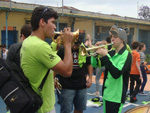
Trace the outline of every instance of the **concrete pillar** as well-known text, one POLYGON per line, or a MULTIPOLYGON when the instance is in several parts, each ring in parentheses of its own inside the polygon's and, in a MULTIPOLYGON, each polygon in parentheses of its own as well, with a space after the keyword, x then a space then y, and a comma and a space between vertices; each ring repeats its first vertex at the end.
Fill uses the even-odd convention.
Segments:
POLYGON ((92 38, 93 42, 91 43, 95 44, 95 20, 93 20, 92 25, 92 38))

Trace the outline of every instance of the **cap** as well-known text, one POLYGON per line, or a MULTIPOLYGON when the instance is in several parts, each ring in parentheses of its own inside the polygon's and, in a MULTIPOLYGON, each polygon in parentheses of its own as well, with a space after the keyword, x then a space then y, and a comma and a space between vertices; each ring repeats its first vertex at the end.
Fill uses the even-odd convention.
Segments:
POLYGON ((114 35, 119 37, 121 39, 126 43, 127 41, 127 34, 125 30, 121 28, 117 28, 117 26, 115 25, 113 25, 110 30, 110 33, 114 35))

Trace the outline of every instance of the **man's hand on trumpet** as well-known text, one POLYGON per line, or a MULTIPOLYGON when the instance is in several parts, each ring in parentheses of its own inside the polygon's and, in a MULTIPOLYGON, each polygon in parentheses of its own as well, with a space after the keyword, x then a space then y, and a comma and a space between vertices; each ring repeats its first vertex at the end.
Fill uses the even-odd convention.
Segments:
POLYGON ((107 55, 108 53, 107 49, 105 48, 100 48, 98 49, 97 49, 96 53, 101 55, 102 57, 107 55))
MULTIPOLYGON (((96 51, 96 53, 101 55, 102 57, 108 54, 107 50, 108 51, 106 48, 107 47, 100 47, 102 48, 98 48, 96 51)), ((104 41, 100 41, 96 42, 95 47, 101 46, 102 45, 106 45, 107 44, 106 41, 102 40, 104 41)))
POLYGON ((64 32, 61 36, 62 41, 64 45, 69 44, 71 44, 73 39, 73 33, 71 32, 71 28, 64 28, 64 32))
POLYGON ((102 45, 102 42, 101 41, 97 41, 95 45, 96 47, 102 45))

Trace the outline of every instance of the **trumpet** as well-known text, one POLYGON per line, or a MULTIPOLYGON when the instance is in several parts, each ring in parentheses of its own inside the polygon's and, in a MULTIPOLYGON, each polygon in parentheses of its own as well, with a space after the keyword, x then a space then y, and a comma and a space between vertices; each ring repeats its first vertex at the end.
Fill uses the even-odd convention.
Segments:
POLYGON ((100 48, 103 48, 110 45, 113 45, 113 43, 111 43, 109 44, 103 45, 95 47, 87 48, 82 45, 81 45, 79 49, 81 56, 96 56, 98 54, 96 52, 92 52, 100 48))
MULTIPOLYGON (((56 43, 60 45, 63 45, 62 38, 61 40, 61 35, 65 34, 61 32, 54 32, 54 34, 52 38, 52 40, 56 43)), ((74 37, 72 43, 73 45, 73 43, 78 41, 79 35, 79 29, 76 30, 78 31, 72 32, 72 33, 74 37)))

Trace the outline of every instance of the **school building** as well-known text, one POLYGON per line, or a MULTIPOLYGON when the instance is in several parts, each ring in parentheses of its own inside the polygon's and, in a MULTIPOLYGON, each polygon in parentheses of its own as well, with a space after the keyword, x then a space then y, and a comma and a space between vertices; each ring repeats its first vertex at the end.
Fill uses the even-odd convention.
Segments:
MULTIPOLYGON (((87 33, 91 36, 93 40, 93 44, 98 41, 103 40, 108 36, 109 36, 109 30, 111 26, 115 24, 119 27, 124 28, 128 28, 129 30, 127 42, 130 46, 133 40, 137 40, 146 44, 148 50, 145 52, 150 54, 149 48, 150 50, 150 21, 147 20, 143 20, 135 18, 127 17, 123 17, 116 15, 113 14, 111 15, 93 12, 84 11, 71 7, 64 6, 62 7, 53 7, 48 5, 47 7, 53 8, 54 10, 58 12, 59 17, 56 22, 57 27, 57 31, 61 30, 65 27, 71 27, 72 31, 77 31, 75 30, 80 29, 80 33, 81 31, 84 37, 85 37, 87 33)), ((20 30, 23 25, 30 22, 31 15, 34 8, 41 5, 13 2, 7 2, 10 0, 0 0, 0 44, 7 44, 8 49, 11 44, 16 43, 20 41, 20 30)), ((1 56, 1 51, 0 54, 1 56)))

